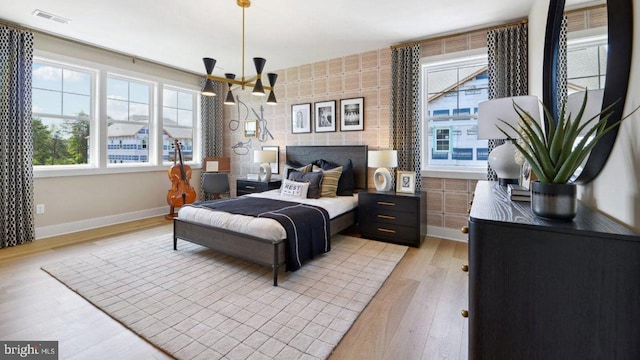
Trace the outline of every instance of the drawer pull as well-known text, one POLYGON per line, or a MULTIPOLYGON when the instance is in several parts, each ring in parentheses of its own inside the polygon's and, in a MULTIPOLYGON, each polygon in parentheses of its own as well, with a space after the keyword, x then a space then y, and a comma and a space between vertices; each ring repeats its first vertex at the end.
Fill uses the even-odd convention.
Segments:
POLYGON ((395 220, 396 218, 395 216, 381 215, 377 215, 378 218, 384 219, 395 220))
POLYGON ((462 317, 467 318, 468 318, 468 311, 463 309, 461 312, 462 317))
POLYGON ((394 203, 381 201, 377 201, 378 205, 389 206, 393 206, 397 205, 394 203))
POLYGON ((464 226, 461 228, 461 232, 464 234, 467 234, 469 230, 468 227, 469 226, 464 226))
POLYGON ((255 186, 251 186, 247 185, 244 187, 247 189, 252 189, 252 190, 257 188, 255 186))
POLYGON ((461 270, 464 272, 468 272, 468 266, 467 264, 463 264, 461 267, 461 270))
POLYGON ((469 207, 466 211, 468 215, 469 213, 470 215, 471 210, 469 207))
POLYGON ((395 230, 382 228, 378 228, 378 231, 382 232, 391 233, 395 234, 396 232, 395 230))
POLYGON ((469 204, 470 206, 473 205, 473 200, 469 201, 469 204))

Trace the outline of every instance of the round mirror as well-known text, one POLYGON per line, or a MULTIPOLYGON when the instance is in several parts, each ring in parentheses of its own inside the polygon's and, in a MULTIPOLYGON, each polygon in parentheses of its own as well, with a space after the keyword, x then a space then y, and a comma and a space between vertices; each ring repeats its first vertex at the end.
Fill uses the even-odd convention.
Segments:
MULTIPOLYGON (((607 0, 608 36, 608 49, 606 78, 603 99, 603 108, 615 103, 612 109, 613 114, 608 120, 607 125, 615 123, 622 117, 627 93, 631 63, 633 39, 633 11, 632 6, 633 0, 607 0)), ((558 68, 559 41, 565 4, 565 0, 550 0, 546 30, 544 50, 543 77, 543 96, 542 101, 546 108, 549 109, 556 122, 558 118, 558 80, 556 76, 558 68)), ((575 183, 582 184, 590 182, 600 173, 606 162, 616 139, 619 126, 600 139, 591 152, 580 174, 575 178, 575 183)))

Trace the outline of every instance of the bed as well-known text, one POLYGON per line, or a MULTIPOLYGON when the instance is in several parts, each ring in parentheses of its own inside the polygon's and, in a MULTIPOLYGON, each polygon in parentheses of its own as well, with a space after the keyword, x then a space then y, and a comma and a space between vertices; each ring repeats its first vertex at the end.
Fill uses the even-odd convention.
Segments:
MULTIPOLYGON (((178 239, 198 244, 217 251, 263 265, 271 266, 273 273, 273 285, 277 286, 279 268, 285 263, 285 239, 270 239, 238 231, 234 231, 219 227, 193 219, 182 219, 179 212, 179 217, 174 219, 174 250, 177 250, 178 239)), ((316 160, 322 159, 338 164, 342 164, 351 159, 353 166, 355 191, 366 189, 368 184, 367 167, 367 145, 349 145, 345 146, 286 146, 286 161, 302 164, 308 164, 316 160)), ((353 209, 332 217, 330 221, 330 234, 334 235, 355 224, 357 220, 357 206, 353 209)))

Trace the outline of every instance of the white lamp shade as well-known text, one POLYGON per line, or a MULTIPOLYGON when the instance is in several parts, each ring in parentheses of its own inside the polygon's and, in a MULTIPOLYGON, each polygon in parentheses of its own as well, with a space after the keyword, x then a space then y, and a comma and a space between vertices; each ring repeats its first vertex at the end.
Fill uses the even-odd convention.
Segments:
POLYGON ((273 150, 254 150, 254 162, 259 163, 271 163, 276 161, 276 152, 273 150))
POLYGON ((386 168, 392 168, 397 167, 397 150, 379 150, 377 151, 368 151, 368 167, 377 168, 383 167, 386 168))
MULTIPOLYGON (((587 90, 587 102, 581 121, 581 125, 601 112, 604 93, 603 89, 587 90)), ((577 92, 569 95, 568 96, 565 110, 566 116, 570 113, 573 120, 579 112, 584 100, 585 92, 577 92)), ((585 135, 598 121, 597 119, 590 123, 581 133, 581 135, 585 135)))
POLYGON ((498 127, 504 130, 513 138, 518 137, 514 130, 500 120, 507 122, 517 129, 520 118, 514 107, 514 102, 527 113, 529 113, 536 122, 540 123, 540 111, 538 98, 535 96, 516 96, 496 99, 480 102, 478 106, 478 139, 506 139, 507 137, 500 131, 498 127))

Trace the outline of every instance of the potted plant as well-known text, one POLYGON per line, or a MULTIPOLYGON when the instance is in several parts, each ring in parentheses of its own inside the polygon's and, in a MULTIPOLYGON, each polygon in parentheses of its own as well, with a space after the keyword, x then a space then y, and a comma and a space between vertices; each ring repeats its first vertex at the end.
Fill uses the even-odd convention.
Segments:
POLYGON ((517 133, 519 138, 513 140, 508 131, 498 128, 508 139, 513 141, 519 153, 525 158, 538 180, 532 183, 532 193, 531 204, 534 214, 541 217, 571 221, 576 216, 576 184, 570 182, 571 177, 587 157, 598 141, 606 134, 617 126, 636 110, 611 125, 607 125, 607 120, 611 117, 613 104, 608 106, 596 115, 588 119, 583 119, 588 98, 588 91, 586 91, 581 107, 577 114, 565 113, 566 103, 563 103, 557 123, 555 122, 549 110, 543 106, 546 131, 535 121, 531 115, 520 107, 514 102, 514 107, 520 118, 517 128, 504 121, 500 120, 517 133), (584 136, 578 141, 579 136, 584 136))

